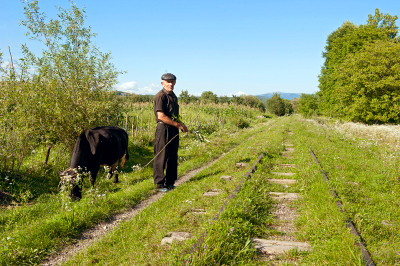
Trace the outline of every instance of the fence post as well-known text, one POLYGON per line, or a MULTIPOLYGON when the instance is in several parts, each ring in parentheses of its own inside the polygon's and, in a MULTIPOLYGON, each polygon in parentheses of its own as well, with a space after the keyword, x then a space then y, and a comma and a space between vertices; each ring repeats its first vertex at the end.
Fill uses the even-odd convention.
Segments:
POLYGON ((135 130, 135 116, 132 116, 132 142, 136 141, 135 140, 134 132, 135 130))
POLYGON ((143 135, 143 107, 141 110, 141 121, 140 126, 141 138, 143 135))
POLYGON ((138 132, 139 117, 137 114, 136 124, 135 139, 137 138, 138 132))
POLYGON ((148 135, 149 135, 148 139, 148 143, 150 143, 151 135, 151 126, 150 128, 151 124, 151 112, 149 112, 149 116, 148 129, 148 135))
POLYGON ((128 125, 129 115, 130 114, 126 113, 126 117, 125 130, 126 132, 128 129, 128 125))

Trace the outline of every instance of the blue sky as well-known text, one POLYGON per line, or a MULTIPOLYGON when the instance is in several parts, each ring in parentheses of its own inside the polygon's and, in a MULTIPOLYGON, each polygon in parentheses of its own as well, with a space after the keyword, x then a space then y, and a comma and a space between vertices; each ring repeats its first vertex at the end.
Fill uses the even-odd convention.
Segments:
MULTIPOLYGON (((373 14, 378 7, 381 12, 400 16, 400 0, 362 1, 284 1, 245 1, 173 0, 121 1, 77 0, 73 2, 80 8, 85 7, 87 18, 86 22, 98 36, 94 41, 102 52, 111 52, 113 57, 112 61, 118 70, 128 72, 119 76, 117 89, 140 94, 155 94, 161 87, 160 78, 163 73, 170 72, 177 76, 175 92, 178 96, 182 90, 188 90, 189 94, 199 95, 204 91, 212 91, 218 95, 247 94, 255 95, 273 92, 302 93, 313 93, 318 91, 318 76, 323 60, 321 56, 328 35, 348 20, 356 24, 365 24, 369 13, 373 14)), ((3 53, 3 61, 9 61, 8 47, 9 45, 14 59, 21 56, 20 47, 23 42, 40 52, 38 44, 24 36, 25 28, 18 23, 24 18, 23 5, 19 0, 3 0, 1 4, 0 19, 0 49, 3 53)), ((51 19, 56 17, 55 5, 67 8, 71 5, 67 0, 39 0, 39 6, 51 19)))

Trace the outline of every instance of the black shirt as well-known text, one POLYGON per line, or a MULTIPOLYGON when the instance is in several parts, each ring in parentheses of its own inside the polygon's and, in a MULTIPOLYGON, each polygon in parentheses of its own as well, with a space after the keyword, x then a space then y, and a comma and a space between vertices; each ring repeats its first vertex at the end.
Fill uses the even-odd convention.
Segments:
POLYGON ((174 114, 174 116, 178 117, 179 113, 179 109, 178 100, 174 92, 169 93, 164 89, 163 89, 157 93, 154 99, 154 112, 156 119, 157 123, 162 121, 157 118, 157 111, 161 111, 167 116, 172 119, 174 114))

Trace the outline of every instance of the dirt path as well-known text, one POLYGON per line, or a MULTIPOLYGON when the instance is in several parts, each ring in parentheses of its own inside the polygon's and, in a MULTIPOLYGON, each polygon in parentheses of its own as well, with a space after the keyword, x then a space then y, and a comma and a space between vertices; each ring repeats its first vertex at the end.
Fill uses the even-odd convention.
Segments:
MULTIPOLYGON (((100 239, 109 232, 113 230, 120 222, 129 220, 139 213, 145 208, 165 195, 165 193, 157 192, 151 196, 147 199, 142 201, 131 209, 127 211, 113 216, 108 220, 102 223, 96 225, 96 226, 85 231, 82 234, 78 239, 76 243, 67 246, 60 251, 56 254, 46 259, 41 265, 48 266, 60 265, 64 262, 73 257, 73 256, 89 246, 95 241, 100 239)), ((209 167, 236 148, 236 146, 230 150, 211 162, 201 167, 191 171, 186 174, 180 178, 176 181, 175 185, 178 186, 186 182, 193 176, 208 167, 209 167)))

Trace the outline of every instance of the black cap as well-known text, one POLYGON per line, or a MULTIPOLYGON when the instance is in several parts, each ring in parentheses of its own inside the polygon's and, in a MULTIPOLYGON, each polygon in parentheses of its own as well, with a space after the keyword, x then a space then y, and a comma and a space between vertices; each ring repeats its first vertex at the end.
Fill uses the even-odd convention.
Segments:
POLYGON ((176 80, 176 76, 170 73, 165 73, 167 74, 163 74, 161 78, 163 80, 176 80))

